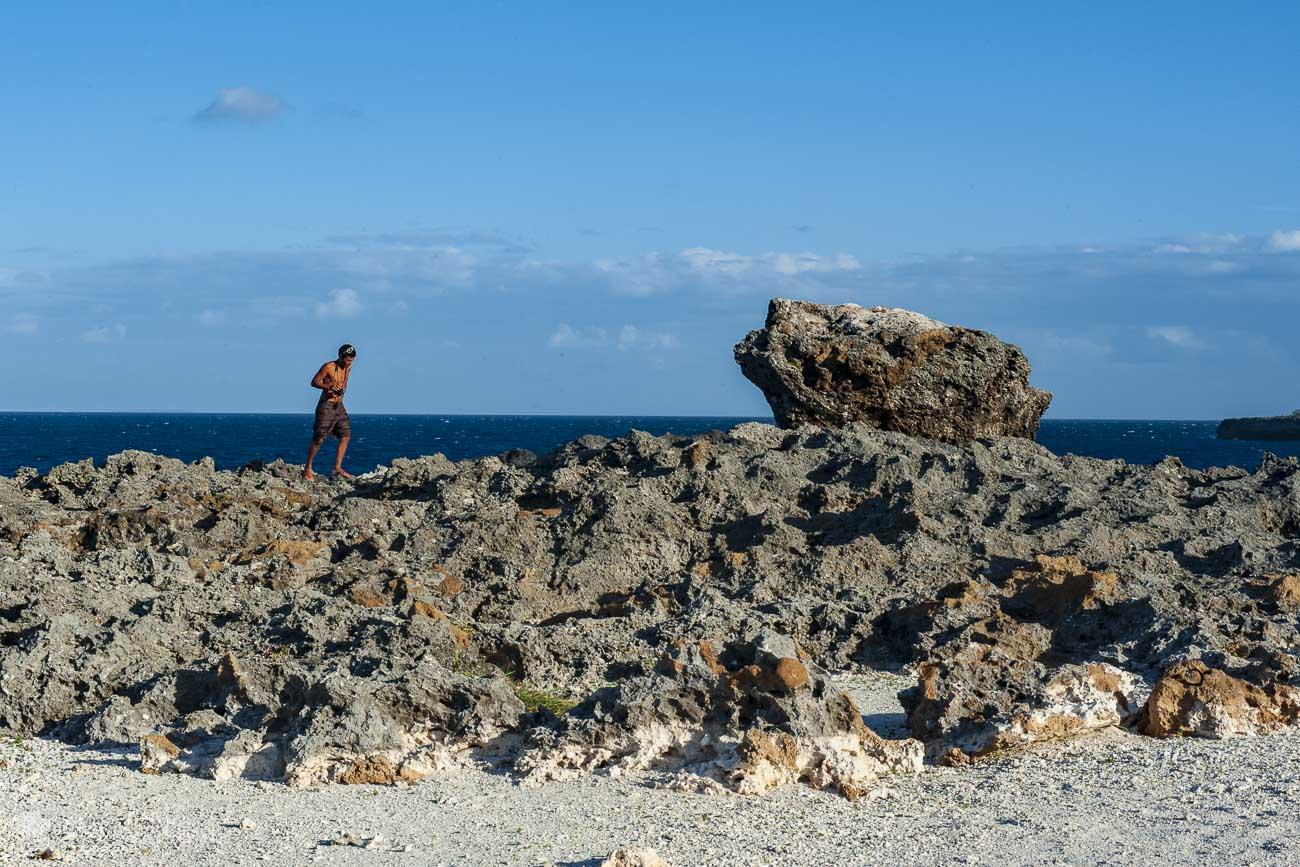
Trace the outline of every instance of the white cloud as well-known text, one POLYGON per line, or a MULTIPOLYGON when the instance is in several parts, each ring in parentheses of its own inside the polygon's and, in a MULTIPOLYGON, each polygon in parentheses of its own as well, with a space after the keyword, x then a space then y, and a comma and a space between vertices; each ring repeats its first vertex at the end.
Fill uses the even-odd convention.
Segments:
POLYGON ((196 122, 216 122, 239 121, 249 123, 267 121, 282 113, 286 107, 284 101, 275 94, 245 86, 221 89, 213 101, 193 117, 196 122))
POLYGON ((1269 236, 1268 246, 1270 250, 1282 252, 1291 252, 1300 251, 1300 229, 1287 231, 1275 231, 1269 236))
POLYGON ((330 291, 328 300, 317 304, 315 309, 316 317, 321 318, 352 318, 358 315, 362 309, 362 305, 359 294, 354 289, 339 289, 330 291))
POLYGON ((553 348, 566 348, 599 346, 608 345, 608 333, 604 328, 591 327, 576 329, 566 323, 559 323, 548 339, 548 345, 553 348))
POLYGON ((1220 234, 1203 233, 1189 237, 1171 240, 1157 245, 1150 250, 1155 255, 1180 255, 1199 254, 1204 255, 1229 252, 1239 249, 1246 240, 1245 236, 1230 233, 1220 234))
POLYGON ((575 328, 567 323, 559 323, 548 339, 548 345, 553 348, 591 348, 611 346, 621 352, 633 350, 651 351, 677 349, 681 343, 676 336, 668 332, 647 331, 634 325, 624 325, 614 330, 599 326, 575 328))
POLYGON ((754 266, 755 257, 735 253, 720 251, 702 247, 685 249, 679 255, 679 259, 695 270, 731 275, 738 275, 748 271, 754 266))
POLYGON ((807 272, 849 272, 860 270, 862 266, 858 259, 852 255, 841 253, 826 257, 810 253, 767 253, 763 258, 779 273, 787 275, 795 275, 807 272))
POLYGON ((831 279, 862 270, 863 264, 855 257, 845 253, 823 255, 807 252, 767 252, 752 255, 703 247, 690 247, 676 254, 650 253, 619 259, 600 259, 592 263, 594 273, 619 295, 646 296, 682 289, 712 288, 728 291, 750 291, 792 295, 805 291, 815 291, 819 280, 831 279))
POLYGON ((637 327, 630 325, 625 325, 620 329, 616 347, 621 351, 625 351, 635 346, 640 339, 640 332, 637 327))
POLYGON ((219 310, 205 309, 198 314, 196 318, 201 325, 208 327, 216 327, 222 325, 225 321, 225 313, 219 310))
POLYGON ((431 246, 396 242, 373 248, 363 248, 340 255, 337 262, 339 269, 370 288, 389 288, 414 284, 425 285, 440 295, 447 286, 468 286, 473 280, 479 260, 478 256, 457 246, 441 245, 431 246))
POLYGON ((1147 336, 1152 339, 1166 342, 1177 347, 1187 349, 1202 349, 1207 348, 1205 343, 1190 327, 1182 326, 1164 325, 1166 326, 1147 326, 1146 331, 1147 336))
POLYGON ((636 350, 668 350, 678 348, 681 343, 675 335, 664 332, 645 332, 633 325, 625 325, 620 329, 616 348, 621 351, 636 350))
POLYGON ((35 335, 39 329, 39 322, 36 316, 29 313, 18 313, 13 316, 3 329, 7 333, 23 336, 35 335))
POLYGON ((119 322, 112 325, 99 326, 84 331, 81 335, 81 340, 86 343, 101 344, 124 339, 127 332, 126 326, 119 322))
POLYGON ((700 247, 683 250, 678 257, 695 271, 710 272, 733 276, 768 271, 787 276, 792 276, 808 272, 820 273, 857 271, 862 267, 860 261, 852 255, 841 253, 829 256, 823 256, 809 252, 796 253, 780 252, 768 252, 752 256, 700 247))

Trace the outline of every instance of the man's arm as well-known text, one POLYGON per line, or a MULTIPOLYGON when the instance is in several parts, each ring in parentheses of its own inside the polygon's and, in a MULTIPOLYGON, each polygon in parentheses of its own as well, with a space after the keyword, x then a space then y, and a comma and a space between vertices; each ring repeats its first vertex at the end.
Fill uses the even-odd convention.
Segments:
POLYGON ((311 381, 311 387, 324 390, 332 390, 333 386, 333 362, 326 362, 320 368, 311 381))

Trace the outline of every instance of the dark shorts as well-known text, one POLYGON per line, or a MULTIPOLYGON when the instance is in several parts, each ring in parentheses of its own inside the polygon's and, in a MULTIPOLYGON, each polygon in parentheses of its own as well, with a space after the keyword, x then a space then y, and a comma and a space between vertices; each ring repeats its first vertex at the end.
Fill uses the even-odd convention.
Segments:
POLYGON ((313 432, 313 440, 319 442, 332 435, 337 438, 342 438, 350 436, 350 418, 342 402, 320 402, 316 408, 313 432))

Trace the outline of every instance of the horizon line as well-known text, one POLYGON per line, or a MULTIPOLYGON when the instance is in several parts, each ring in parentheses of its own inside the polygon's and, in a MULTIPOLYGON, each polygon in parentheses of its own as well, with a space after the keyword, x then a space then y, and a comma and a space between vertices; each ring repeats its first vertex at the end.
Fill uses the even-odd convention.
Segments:
MULTIPOLYGON (((761 421, 775 417, 769 416, 718 414, 608 413, 474 413, 462 412, 440 413, 418 412, 351 412, 352 417, 463 418, 634 418, 657 419, 717 419, 751 421, 761 421)), ((248 416, 311 417, 313 412, 214 411, 180 410, 0 410, 0 416, 15 415, 192 416, 248 416)), ((1040 421, 1051 422, 1103 421, 1110 422, 1219 422, 1228 417, 1183 418, 1167 417, 1128 417, 1076 416, 1072 417, 1045 417, 1040 421)))

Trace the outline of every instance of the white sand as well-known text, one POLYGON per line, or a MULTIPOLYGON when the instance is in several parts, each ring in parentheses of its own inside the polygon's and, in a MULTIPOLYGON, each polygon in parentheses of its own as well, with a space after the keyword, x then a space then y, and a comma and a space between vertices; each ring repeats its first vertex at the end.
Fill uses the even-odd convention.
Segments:
MULTIPOLYGON (((594 864, 618 846, 653 847, 673 865, 750 864, 754 865, 1137 863, 1298 863, 1300 854, 1300 734, 1219 742, 1192 740, 1158 741, 1116 731, 959 770, 928 768, 920 776, 890 780, 880 791, 888 796, 852 804, 834 795, 792 786, 762 798, 684 794, 651 788, 652 777, 615 780, 602 776, 535 789, 519 788, 510 778, 474 771, 450 772, 408 788, 338 787, 306 791, 265 784, 213 782, 177 776, 149 777, 136 771, 134 750, 110 752, 74 748, 44 740, 0 743, 0 859, 25 864, 41 849, 56 848, 68 863, 126 865, 263 863, 474 865, 594 864), (326 844, 343 834, 384 838, 370 849, 326 844)), ((882 729, 898 722, 892 694, 902 680, 886 676, 850 680, 869 720, 882 729)))

